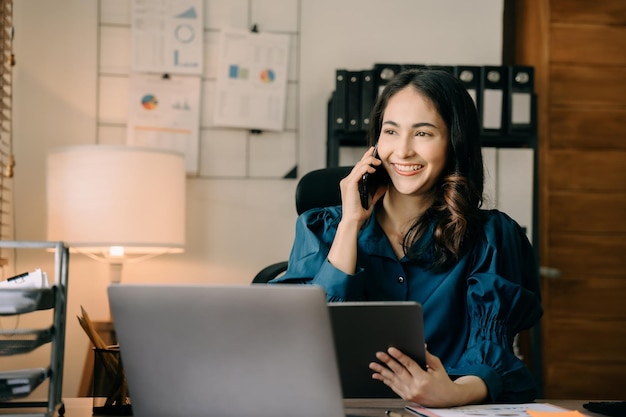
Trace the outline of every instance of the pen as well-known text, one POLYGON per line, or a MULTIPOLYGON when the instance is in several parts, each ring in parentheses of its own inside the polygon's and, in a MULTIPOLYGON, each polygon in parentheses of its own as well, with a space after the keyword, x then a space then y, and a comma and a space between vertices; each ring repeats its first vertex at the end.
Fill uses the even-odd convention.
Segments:
POLYGON ((29 272, 25 272, 6 279, 7 282, 9 282, 17 280, 21 278, 27 277, 29 274, 29 272))
POLYGON ((398 411, 386 410, 385 412, 386 416, 391 417, 415 417, 414 415, 405 413, 398 411))

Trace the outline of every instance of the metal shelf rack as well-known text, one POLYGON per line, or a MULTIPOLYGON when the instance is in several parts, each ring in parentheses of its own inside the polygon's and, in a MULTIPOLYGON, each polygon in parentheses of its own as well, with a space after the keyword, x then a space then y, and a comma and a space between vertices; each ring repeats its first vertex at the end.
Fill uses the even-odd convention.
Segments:
POLYGON ((0 330, 0 355, 5 356, 29 353, 43 345, 50 345, 50 362, 41 367, 4 371, 0 369, 0 408, 21 410, 12 416, 52 417, 58 410, 59 415, 65 414, 62 399, 63 365, 64 358, 67 302, 67 291, 69 251, 63 242, 9 241, 0 241, 0 248, 17 250, 30 249, 48 250, 54 253, 54 280, 48 288, 0 288, 0 316, 15 316, 43 310, 52 310, 51 326, 41 329, 28 329, 0 330), (28 399, 33 390, 46 380, 49 381, 47 400, 43 401, 28 399))

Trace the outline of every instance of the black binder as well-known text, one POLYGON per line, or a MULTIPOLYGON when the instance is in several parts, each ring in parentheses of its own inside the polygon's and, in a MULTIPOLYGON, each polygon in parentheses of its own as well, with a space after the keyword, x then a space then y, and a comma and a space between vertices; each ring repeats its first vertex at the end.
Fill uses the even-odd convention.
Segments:
POLYGON ((531 135, 536 132, 536 98, 534 92, 534 68, 529 66, 509 66, 508 83, 508 101, 507 122, 509 134, 522 134, 531 135))
POLYGON ((466 89, 474 101, 480 121, 482 119, 482 104, 481 100, 482 96, 482 68, 478 66, 455 66, 453 72, 453 73, 464 85, 466 89))
POLYGON ((483 133, 499 135, 507 131, 508 86, 508 67, 504 66, 484 66, 482 70, 482 123, 483 133))
POLYGON ((363 131, 368 131, 370 124, 370 114, 374 106, 377 94, 374 70, 365 70, 361 72, 361 107, 360 130, 363 131))
POLYGON ((348 81, 347 92, 347 108, 346 131, 360 131, 361 111, 361 71, 348 71, 347 76, 348 81))
POLYGON ((330 122, 331 130, 345 130, 347 125, 346 121, 347 117, 347 99, 348 71, 343 69, 336 69, 335 90, 333 94, 331 107, 332 109, 332 119, 330 122))

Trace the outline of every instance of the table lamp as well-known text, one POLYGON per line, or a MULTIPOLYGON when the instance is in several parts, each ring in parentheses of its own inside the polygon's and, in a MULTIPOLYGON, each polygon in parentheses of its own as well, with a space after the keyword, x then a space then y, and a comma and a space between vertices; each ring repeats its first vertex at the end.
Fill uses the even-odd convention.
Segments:
POLYGON ((185 241, 185 163, 183 155, 170 151, 127 146, 81 145, 56 149, 48 154, 47 165, 47 239, 53 241, 63 241, 69 246, 70 250, 110 264, 111 283, 120 283, 123 263, 134 262, 162 254, 183 252, 185 241))

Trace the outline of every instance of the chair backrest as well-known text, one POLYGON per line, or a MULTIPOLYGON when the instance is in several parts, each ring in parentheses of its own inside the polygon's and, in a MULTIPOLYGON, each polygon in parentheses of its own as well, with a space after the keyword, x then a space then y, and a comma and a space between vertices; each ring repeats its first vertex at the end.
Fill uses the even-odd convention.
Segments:
POLYGON ((339 182, 348 175, 352 168, 351 166, 344 166, 340 167, 332 167, 315 170, 304 175, 297 184, 295 196, 297 214, 301 214, 309 209, 332 206, 341 204, 341 195, 339 186, 339 182))
MULTIPOLYGON (((295 196, 296 210, 299 215, 310 209, 339 205, 341 204, 341 194, 339 186, 339 182, 348 175, 352 168, 351 166, 346 166, 342 167, 330 167, 311 171, 303 176, 299 181, 296 187, 295 196)), ((257 273, 253 279, 252 283, 258 284, 265 283, 286 271, 288 265, 286 261, 281 261, 267 266, 257 273)))

